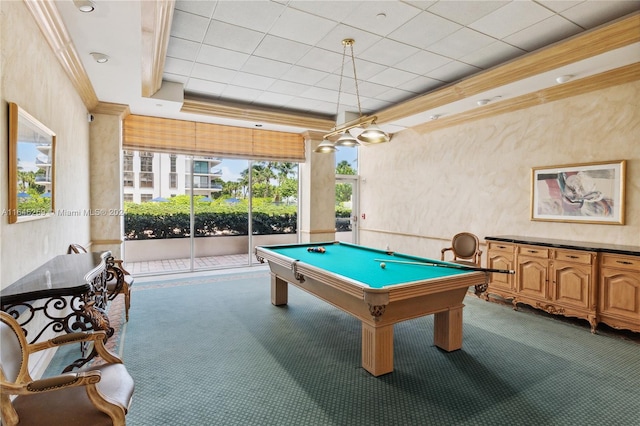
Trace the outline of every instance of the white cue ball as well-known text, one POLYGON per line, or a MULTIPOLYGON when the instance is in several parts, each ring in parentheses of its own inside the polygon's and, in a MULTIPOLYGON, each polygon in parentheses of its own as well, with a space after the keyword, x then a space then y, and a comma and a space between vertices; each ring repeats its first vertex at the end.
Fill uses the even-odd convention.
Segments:
POLYGON ((380 265, 381 268, 384 269, 385 269, 386 265, 386 263, 382 262, 380 265))

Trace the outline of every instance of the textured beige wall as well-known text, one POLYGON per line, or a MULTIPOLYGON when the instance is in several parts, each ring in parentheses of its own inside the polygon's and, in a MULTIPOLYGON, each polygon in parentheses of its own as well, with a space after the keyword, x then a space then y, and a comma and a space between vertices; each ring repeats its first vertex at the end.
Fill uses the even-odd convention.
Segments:
MULTIPOLYGON (((89 179, 89 125, 86 118, 87 110, 51 50, 22 1, 0 1, 0 32, 1 50, 0 65, 1 89, 0 122, 7 123, 7 102, 15 102, 57 134, 56 156, 55 210, 74 213, 90 208, 89 179)), ((1 252, 0 286, 4 287, 56 255, 65 253, 69 242, 87 243, 90 239, 90 217, 82 215, 74 216, 60 215, 45 219, 13 224, 9 224, 6 215, 0 216, 0 248, 1 252)), ((8 173, 7 158, 7 131, 4 123, 1 128, 0 171, 2 185, 0 201, 0 210, 7 209, 6 181, 8 173)))
POLYGON ((389 144, 360 148, 361 198, 361 212, 367 215, 361 223, 361 244, 383 248, 388 244, 392 250, 439 258, 441 248, 458 232, 471 231, 480 237, 509 234, 547 238, 640 246, 640 82, 635 82, 502 115, 436 131, 419 134, 411 130, 399 133, 389 144), (531 167, 627 159, 626 196, 626 226, 530 221, 531 167))

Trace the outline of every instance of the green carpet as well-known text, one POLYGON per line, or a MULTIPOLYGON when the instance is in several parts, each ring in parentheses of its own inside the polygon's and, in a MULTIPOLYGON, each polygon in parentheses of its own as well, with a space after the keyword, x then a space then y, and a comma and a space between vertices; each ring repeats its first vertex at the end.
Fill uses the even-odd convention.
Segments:
POLYGON ((608 335, 591 335, 589 328, 483 301, 470 295, 465 301, 463 349, 450 354, 433 346, 433 316, 424 317, 395 325, 394 373, 375 378, 360 367, 360 324, 358 320, 290 285, 288 307, 275 307, 270 304, 268 272, 261 271, 143 284, 134 287, 129 323, 121 330, 120 350, 137 387, 127 420, 129 425, 519 425, 640 425, 640 344, 608 335))

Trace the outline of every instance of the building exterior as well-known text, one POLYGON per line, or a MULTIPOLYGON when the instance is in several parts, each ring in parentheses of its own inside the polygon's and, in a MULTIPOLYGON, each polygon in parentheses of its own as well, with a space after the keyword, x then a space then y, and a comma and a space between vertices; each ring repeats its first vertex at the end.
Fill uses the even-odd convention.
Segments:
POLYGON ((135 151, 123 151, 123 200, 138 203, 166 199, 179 195, 187 195, 192 193, 196 196, 210 197, 211 199, 222 190, 221 180, 222 172, 218 167, 221 163, 220 159, 212 157, 193 157, 184 155, 135 151))

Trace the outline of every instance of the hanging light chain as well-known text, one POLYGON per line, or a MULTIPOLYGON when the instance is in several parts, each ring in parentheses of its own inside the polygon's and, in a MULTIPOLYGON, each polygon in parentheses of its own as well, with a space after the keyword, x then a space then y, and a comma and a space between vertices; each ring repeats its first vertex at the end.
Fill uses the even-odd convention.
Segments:
POLYGON ((355 83, 356 95, 358 107, 359 117, 362 117, 362 114, 359 94, 359 90, 358 81, 355 62, 354 51, 353 45, 356 41, 352 39, 346 39, 342 41, 345 48, 345 50, 347 45, 350 46, 351 60, 352 60, 354 79, 355 83))

